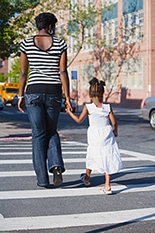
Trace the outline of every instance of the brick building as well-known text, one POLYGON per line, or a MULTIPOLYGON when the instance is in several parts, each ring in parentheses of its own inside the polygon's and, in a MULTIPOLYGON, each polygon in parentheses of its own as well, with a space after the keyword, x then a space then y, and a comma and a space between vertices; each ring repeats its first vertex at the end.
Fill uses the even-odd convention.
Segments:
MULTIPOLYGON (((108 49, 110 48, 111 52, 108 52, 105 48, 99 49, 92 45, 84 45, 82 50, 68 69, 71 82, 72 95, 74 95, 78 88, 78 102, 80 106, 85 102, 89 101, 88 92, 88 82, 93 76, 106 81, 106 89, 104 99, 104 101, 111 103, 115 106, 136 108, 140 108, 146 97, 155 95, 155 79, 154 75, 155 63, 155 19, 154 15, 155 9, 155 0, 113 0, 111 1, 114 5, 113 10, 109 12, 105 12, 106 18, 101 18, 97 25, 93 29, 96 34, 100 34, 102 38, 106 38, 106 42, 108 49), (74 78, 77 73, 77 80, 74 78)), ((74 48, 74 40, 73 42, 70 37, 67 42, 73 45, 68 49, 68 56, 72 56, 74 52, 72 48, 74 48)), ((82 0, 86 3, 90 0, 82 0)))
POLYGON ((1 58, 0 61, 0 72, 4 77, 5 75, 8 71, 8 59, 4 60, 4 62, 1 58))
MULTIPOLYGON (((155 0, 102 0, 103 4, 113 2, 113 11, 108 11, 102 9, 105 13, 105 17, 99 19, 98 23, 90 31, 86 30, 86 33, 96 33, 96 40, 105 38, 107 48, 103 47, 99 49, 97 46, 89 44, 84 44, 83 48, 74 61, 68 69, 69 74, 72 97, 77 98, 78 95, 78 104, 81 105, 86 102, 90 101, 88 96, 89 80, 95 76, 99 79, 105 80, 106 86, 104 101, 110 103, 114 106, 137 108, 141 107, 143 102, 147 96, 151 96, 155 95, 155 80, 154 76, 155 62, 155 19, 154 15, 155 9, 155 0)), ((62 32, 66 26, 67 20, 63 19, 64 11, 62 10, 57 13, 58 23, 57 31, 62 32)), ((75 54, 74 45, 76 42, 72 36, 68 36, 68 56, 70 60, 75 54)), ((6 70, 9 69, 8 61, 3 62, 1 60, 0 72, 5 74, 6 70)), ((87 0, 70 0, 74 4, 78 2, 86 5, 91 1, 87 0)))

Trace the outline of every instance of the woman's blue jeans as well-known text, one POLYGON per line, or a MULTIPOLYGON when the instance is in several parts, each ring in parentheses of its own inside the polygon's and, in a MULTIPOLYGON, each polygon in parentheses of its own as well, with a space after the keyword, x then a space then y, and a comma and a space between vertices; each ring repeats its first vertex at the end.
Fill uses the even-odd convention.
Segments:
POLYGON ((57 132, 57 124, 60 111, 61 107, 61 103, 62 99, 61 94, 57 95, 47 94, 25 94, 25 98, 28 115, 31 124, 32 132, 32 142, 33 164, 34 168, 37 178, 39 186, 45 186, 49 184, 49 178, 48 171, 52 172, 53 167, 58 166, 62 167, 62 172, 65 171, 63 162, 62 157, 61 149, 60 140, 59 136, 57 132), (48 170, 47 168, 48 164, 48 170))

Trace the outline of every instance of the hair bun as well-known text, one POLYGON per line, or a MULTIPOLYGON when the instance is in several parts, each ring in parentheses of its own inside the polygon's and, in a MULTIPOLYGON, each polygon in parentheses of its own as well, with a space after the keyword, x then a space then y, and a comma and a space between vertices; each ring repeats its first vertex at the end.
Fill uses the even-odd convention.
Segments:
POLYGON ((93 76, 93 80, 92 78, 89 82, 90 85, 96 85, 94 84, 98 83, 98 79, 94 77, 93 76))
POLYGON ((102 81, 101 79, 100 83, 102 86, 106 86, 105 81, 102 81))
POLYGON ((97 78, 93 77, 94 78, 90 80, 89 83, 91 85, 99 85, 106 86, 105 81, 101 80, 100 82, 97 78))

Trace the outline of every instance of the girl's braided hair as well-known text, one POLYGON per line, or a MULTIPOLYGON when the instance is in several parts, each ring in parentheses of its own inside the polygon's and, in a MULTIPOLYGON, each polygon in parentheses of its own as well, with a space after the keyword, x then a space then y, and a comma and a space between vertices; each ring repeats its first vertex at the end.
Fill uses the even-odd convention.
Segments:
POLYGON ((101 100, 103 96, 104 92, 104 90, 105 82, 101 80, 100 82, 97 78, 94 77, 93 79, 89 81, 90 86, 89 91, 89 95, 92 97, 97 97, 101 100))

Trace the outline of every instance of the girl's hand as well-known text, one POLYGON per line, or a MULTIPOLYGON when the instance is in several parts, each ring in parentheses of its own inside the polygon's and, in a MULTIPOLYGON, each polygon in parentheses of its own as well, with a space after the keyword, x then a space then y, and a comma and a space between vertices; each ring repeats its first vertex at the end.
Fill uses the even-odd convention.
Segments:
POLYGON ((69 107, 70 106, 66 106, 65 110, 67 113, 71 113, 71 111, 69 107))
POLYGON ((23 114, 24 113, 24 109, 26 109, 25 100, 24 98, 20 99, 18 101, 18 106, 19 112, 20 110, 23 114))
POLYGON ((66 99, 64 104, 65 104, 66 109, 70 108, 68 109, 71 111, 73 111, 72 106, 70 100, 71 99, 66 99))
POLYGON ((118 136, 118 132, 115 130, 113 130, 114 136, 117 137, 118 136))

